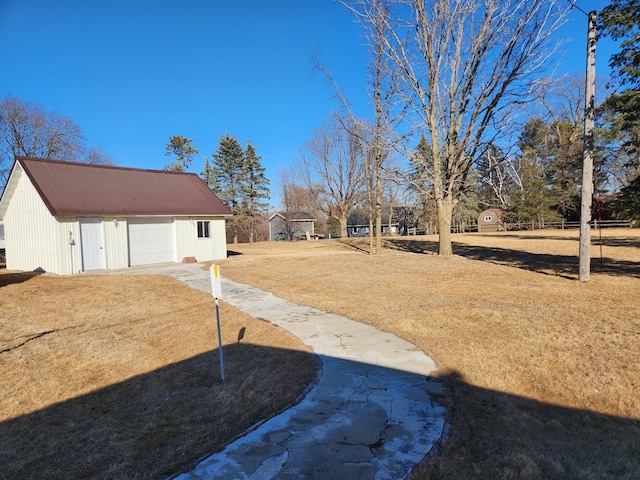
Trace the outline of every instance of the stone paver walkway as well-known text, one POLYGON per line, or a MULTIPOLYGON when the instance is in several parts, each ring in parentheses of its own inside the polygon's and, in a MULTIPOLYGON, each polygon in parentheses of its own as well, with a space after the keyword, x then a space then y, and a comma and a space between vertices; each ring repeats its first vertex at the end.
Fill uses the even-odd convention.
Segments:
MULTIPOLYGON (((312 347, 323 363, 323 371, 318 382, 300 403, 258 426, 227 446, 222 452, 216 453, 203 460, 192 471, 176 476, 180 480, 208 479, 279 480, 307 479, 338 480, 397 480, 406 478, 417 463, 431 453, 445 426, 444 409, 432 400, 430 394, 442 392, 442 385, 428 377, 436 369, 433 361, 411 344, 393 335, 340 316, 293 304, 264 291, 222 278, 223 301, 255 317, 262 318, 290 331, 312 347)), ((154 273, 172 275, 190 286, 210 292, 210 275, 200 264, 185 265, 165 265, 152 268, 130 270, 126 273, 154 273)))

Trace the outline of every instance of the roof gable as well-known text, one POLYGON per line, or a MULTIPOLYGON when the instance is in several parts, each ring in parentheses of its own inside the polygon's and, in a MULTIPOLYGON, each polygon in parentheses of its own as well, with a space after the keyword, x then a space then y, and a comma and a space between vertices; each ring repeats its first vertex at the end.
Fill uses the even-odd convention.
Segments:
MULTIPOLYGON (((24 157, 17 157, 9 182, 18 169, 23 170, 38 192, 51 214, 55 216, 120 215, 232 215, 230 211, 215 194, 196 174, 190 173, 138 169, 77 163, 53 160, 24 157)), ((3 197, 0 204, 6 211, 6 203, 10 200, 3 197)))
POLYGON ((503 215, 503 211, 501 209, 495 208, 491 208, 483 211, 479 214, 478 218, 482 217, 491 213, 495 214, 498 219, 502 219, 503 215))
POLYGON ((313 216, 306 212, 276 212, 267 220, 270 221, 276 217, 276 216, 286 220, 288 215, 289 221, 314 221, 316 220, 313 216))

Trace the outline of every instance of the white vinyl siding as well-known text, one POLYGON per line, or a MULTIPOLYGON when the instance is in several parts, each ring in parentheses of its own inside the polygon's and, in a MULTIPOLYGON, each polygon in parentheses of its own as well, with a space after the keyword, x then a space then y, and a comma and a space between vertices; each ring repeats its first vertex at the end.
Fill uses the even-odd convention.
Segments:
POLYGON ((195 257, 200 262, 223 259, 227 257, 226 242, 225 221, 224 217, 176 217, 177 259, 175 260, 179 262, 186 257, 195 257), (209 238, 198 238, 198 222, 209 222, 209 238))
POLYGON ((103 224, 105 236, 107 269, 114 269, 125 268, 129 266, 127 226, 127 220, 123 217, 103 217, 103 224))
POLYGON ((131 219, 128 223, 129 247, 129 260, 131 266, 171 262, 175 262, 175 247, 173 222, 171 218, 166 219, 162 218, 155 218, 153 219, 131 219))
POLYGON ((14 270, 32 271, 38 269, 58 273, 65 270, 65 260, 60 255, 57 221, 51 215, 29 178, 21 171, 15 171, 19 176, 12 200, 8 206, 4 216, 5 232, 10 232, 6 237, 7 269, 14 270))
MULTIPOLYGON (((112 269, 126 268, 131 265, 172 262, 180 262, 187 257, 194 257, 199 261, 217 260, 226 258, 225 216, 142 217, 110 216, 93 216, 94 220, 101 222, 105 265, 101 268, 112 269), (197 238, 197 221, 209 222, 209 238, 197 238), (148 235, 147 240, 143 240, 144 229, 148 235), (129 228, 133 228, 133 238, 129 228)), ((3 211, 7 258, 6 268, 11 270, 32 271, 38 269, 62 275, 74 274, 83 270, 81 224, 90 218, 68 215, 56 217, 52 216, 33 184, 18 162, 12 175, 12 181, 5 193, 12 200, 2 205, 3 211)))
POLYGON ((80 226, 77 217, 56 217, 57 227, 57 245, 59 256, 62 260, 60 270, 54 273, 63 274, 70 274, 82 272, 82 256, 80 234, 80 226), (68 243, 71 238, 72 244, 68 243))

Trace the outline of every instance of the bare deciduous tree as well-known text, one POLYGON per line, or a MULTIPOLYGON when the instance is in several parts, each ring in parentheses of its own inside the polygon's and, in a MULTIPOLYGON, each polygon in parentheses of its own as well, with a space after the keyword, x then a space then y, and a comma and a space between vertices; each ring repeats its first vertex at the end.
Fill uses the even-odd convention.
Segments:
POLYGON ((488 206, 494 207, 493 201, 497 201, 501 209, 505 210, 509 207, 512 192, 515 187, 522 190, 522 180, 520 177, 519 165, 514 156, 506 154, 493 145, 489 145, 485 152, 481 155, 477 166, 479 175, 481 176, 481 182, 489 188, 492 194, 493 200, 488 206))
POLYGON ((291 171, 283 169, 279 171, 281 195, 281 206, 284 211, 297 212, 304 212, 315 213, 318 204, 317 199, 313 191, 297 183, 293 177, 291 171))
POLYGON ((292 229, 291 220, 297 213, 307 213, 313 216, 316 220, 315 228, 326 230, 327 226, 325 215, 322 214, 318 207, 317 190, 312 190, 300 184, 296 183, 294 176, 290 170, 281 169, 279 172, 279 180, 281 196, 281 209, 280 213, 285 217, 286 225, 286 237, 291 240, 293 228, 292 229))
MULTIPOLYGON (((414 129, 427 137, 434 159, 427 172, 431 179, 432 193, 437 205, 439 230, 439 254, 451 255, 451 223, 453 210, 465 186, 473 164, 486 143, 497 134, 502 116, 511 108, 520 105, 533 97, 536 78, 546 64, 553 50, 550 46, 550 36, 560 23, 569 4, 555 0, 431 0, 398 0, 391 3, 385 31, 385 51, 400 73, 398 79, 401 94, 414 115, 414 129)), ((347 2, 358 17, 374 26, 380 19, 375 3, 367 0, 352 0, 347 2)))
POLYGON ((90 148, 85 155, 84 160, 87 163, 97 165, 111 165, 114 163, 111 157, 102 147, 98 146, 99 147, 90 148))
POLYGON ((47 111, 39 105, 9 95, 0 99, 0 169, 9 169, 15 156, 24 156, 73 161, 82 160, 85 140, 79 127, 70 118, 64 117, 52 111, 47 111))
MULTIPOLYGON (((401 122, 405 110, 398 102, 395 78, 395 66, 386 52, 387 44, 385 40, 389 23, 392 0, 369 0, 372 15, 368 17, 357 16, 364 30, 370 56, 368 75, 368 87, 374 119, 370 122, 358 120, 347 99, 330 73, 316 61, 316 65, 329 79, 333 84, 346 114, 339 117, 344 128, 359 142, 363 157, 367 200, 369 211, 369 224, 370 254, 377 254, 381 253, 382 199, 384 184, 383 172, 397 138, 396 126, 401 122)), ((349 0, 339 0, 342 4, 352 11, 356 11, 349 0)))
POLYGON ((100 147, 87 149, 85 139, 79 126, 71 119, 60 115, 54 111, 49 111, 35 103, 29 102, 13 96, 8 95, 0 99, 0 192, 2 191, 15 156, 23 156, 99 164, 112 164, 113 162, 107 153, 100 147))
POLYGON ((338 121, 333 120, 315 131, 312 137, 306 144, 306 148, 295 163, 295 176, 299 183, 305 187, 318 202, 318 208, 329 217, 337 218, 340 222, 341 236, 347 237, 347 220, 350 210, 362 199, 365 180, 360 143, 353 136, 348 134, 338 121))

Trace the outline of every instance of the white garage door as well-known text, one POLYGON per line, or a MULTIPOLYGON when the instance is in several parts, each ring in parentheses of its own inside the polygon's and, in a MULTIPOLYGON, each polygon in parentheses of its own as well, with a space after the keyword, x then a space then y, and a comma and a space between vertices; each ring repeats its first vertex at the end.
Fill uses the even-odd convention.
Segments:
POLYGON ((128 222, 129 244, 129 258, 131 266, 157 263, 174 262, 174 242, 173 225, 171 219, 150 219, 148 220, 133 220, 128 222))

